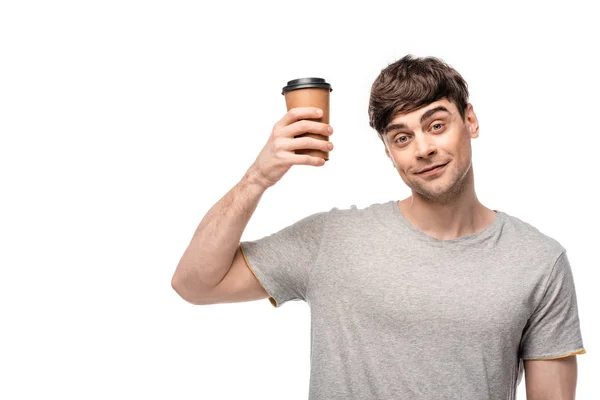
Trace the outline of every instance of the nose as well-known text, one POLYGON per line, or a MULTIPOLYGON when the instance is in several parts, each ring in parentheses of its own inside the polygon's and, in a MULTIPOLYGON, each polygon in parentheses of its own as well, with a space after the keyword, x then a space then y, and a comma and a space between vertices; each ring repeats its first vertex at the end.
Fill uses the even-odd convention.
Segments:
POLYGON ((437 150, 432 139, 428 138, 426 134, 417 134, 414 139, 415 145, 414 147, 415 151, 415 156, 418 158, 428 158, 436 154, 437 150))

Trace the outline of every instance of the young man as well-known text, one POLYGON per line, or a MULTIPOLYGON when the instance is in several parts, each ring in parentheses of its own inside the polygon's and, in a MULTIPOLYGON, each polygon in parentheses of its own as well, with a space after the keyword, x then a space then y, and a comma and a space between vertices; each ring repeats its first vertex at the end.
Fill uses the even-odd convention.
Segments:
POLYGON ((314 214, 260 240, 239 242, 242 234, 264 191, 275 184, 294 164, 324 165, 321 159, 294 154, 294 149, 311 147, 327 150, 325 141, 294 137, 304 131, 331 135, 331 126, 306 120, 320 115, 312 108, 292 109, 276 124, 268 142, 242 180, 208 212, 200 224, 173 277, 172 286, 186 300, 198 305, 268 299, 276 308, 291 300, 305 300, 311 307, 311 360, 310 399, 514 399, 524 369, 528 399, 574 399, 577 373, 576 355, 585 353, 580 331, 574 282, 565 250, 558 242, 517 218, 481 205, 475 193, 470 141, 478 136, 479 126, 463 78, 452 68, 438 58, 414 58, 409 55, 385 68, 372 85, 369 109, 370 122, 381 138, 387 156, 413 194, 404 200, 373 204, 366 208, 335 209, 314 214))

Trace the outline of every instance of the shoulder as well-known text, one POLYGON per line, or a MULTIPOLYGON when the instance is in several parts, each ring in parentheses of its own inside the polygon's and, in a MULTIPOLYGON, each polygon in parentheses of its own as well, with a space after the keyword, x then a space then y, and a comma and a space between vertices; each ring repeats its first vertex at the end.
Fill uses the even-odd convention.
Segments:
POLYGON ((528 250, 532 253, 540 255, 542 254, 556 256, 556 257, 565 251, 565 248, 556 240, 529 223, 518 217, 503 212, 504 220, 503 228, 504 234, 513 239, 514 245, 528 250))
POLYGON ((337 228, 347 230, 361 230, 370 229, 374 227, 389 224, 390 218, 393 214, 392 201, 374 203, 365 205, 353 204, 349 204, 345 206, 337 206, 330 209, 328 219, 329 224, 333 229, 337 228))
POLYGON ((364 205, 350 204, 346 206, 338 206, 331 208, 329 212, 332 216, 332 218, 345 219, 352 219, 371 218, 389 213, 391 200, 386 202, 364 205))

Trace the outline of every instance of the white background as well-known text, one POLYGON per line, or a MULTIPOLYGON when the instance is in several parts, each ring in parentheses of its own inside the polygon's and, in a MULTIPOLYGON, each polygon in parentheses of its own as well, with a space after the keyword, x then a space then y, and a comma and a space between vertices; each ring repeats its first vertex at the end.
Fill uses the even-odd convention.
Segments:
MULTIPOLYGON (((339 2, 267 2, 121 1, 54 2, 2 1, 0 8, 0 162, 1 172, 0 399, 140 399, 307 399, 309 378, 310 310, 305 302, 291 302, 276 310, 268 301, 196 307, 179 298, 170 286, 171 275, 204 214, 242 178, 286 109, 281 89, 290 78, 322 76, 332 83, 331 118, 335 148, 325 167, 295 166, 278 184, 266 192, 241 239, 261 238, 314 212, 404 198, 409 193, 367 121, 369 88, 381 69, 406 54, 441 57, 465 77, 480 124, 480 137, 473 142, 477 194, 484 204, 523 219, 560 242, 568 251, 576 283, 583 338, 588 354, 579 357, 578 399, 596 398, 600 328, 597 320, 599 217, 597 196, 599 133, 598 24, 590 2, 568 1, 563 7, 540 2, 495 3, 371 1, 356 5, 339 2)), ((523 381, 519 398, 525 399, 523 381)))

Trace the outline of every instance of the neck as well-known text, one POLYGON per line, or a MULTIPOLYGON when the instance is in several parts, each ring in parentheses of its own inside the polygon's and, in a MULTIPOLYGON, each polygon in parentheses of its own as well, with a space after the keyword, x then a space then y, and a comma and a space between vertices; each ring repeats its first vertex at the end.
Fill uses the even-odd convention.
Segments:
POLYGON ((407 220, 418 229, 440 240, 449 240, 476 233, 484 229, 493 222, 496 216, 494 211, 482 205, 477 198, 474 188, 473 170, 471 167, 461 183, 462 187, 454 192, 450 198, 437 201, 427 198, 413 191, 412 196, 398 202, 401 211, 407 220))

